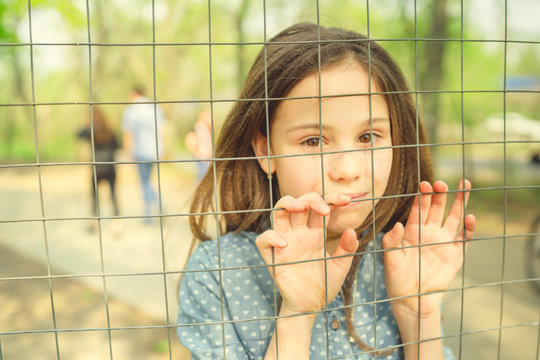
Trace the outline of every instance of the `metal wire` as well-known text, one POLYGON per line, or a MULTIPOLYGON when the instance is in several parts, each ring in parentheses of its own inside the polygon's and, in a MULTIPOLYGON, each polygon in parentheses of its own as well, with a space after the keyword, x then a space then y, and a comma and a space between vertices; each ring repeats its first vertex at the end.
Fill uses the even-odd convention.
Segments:
MULTIPOLYGON (((414 96, 415 108, 416 144, 420 144, 419 123, 419 96, 417 91, 419 87, 418 60, 419 59, 418 52, 418 42, 416 39, 414 42, 415 55, 414 68, 414 88, 415 92, 414 96)), ((417 186, 418 192, 420 192, 421 172, 420 149, 416 147, 417 177, 417 186)), ((418 15, 417 1, 414 0, 414 30, 415 38, 418 37, 418 23, 417 19, 418 15)), ((421 205, 418 208, 418 224, 419 222, 418 241, 419 245, 422 245, 421 232, 421 205)), ((420 280, 422 275, 421 252, 422 248, 419 246, 418 263, 418 276, 420 280)), ((417 322, 417 329, 418 337, 420 337, 421 331, 421 317, 418 315, 417 322)), ((419 315, 421 313, 421 299, 419 295, 416 299, 417 299, 419 315)), ((420 343, 418 343, 417 359, 420 360, 420 343)), ((419 286, 418 290, 421 294, 421 283, 419 280, 419 286)), ((420 204, 420 195, 418 201, 420 204)))
MULTIPOLYGON (((158 126, 158 109, 157 96, 156 73, 156 34, 155 1, 152 0, 152 41, 154 45, 152 45, 152 70, 153 92, 153 99, 154 121, 155 143, 156 159, 160 159, 160 129, 158 126)), ((166 271, 165 246, 165 242, 163 217, 159 216, 160 241, 161 253, 161 263, 163 274, 163 287, 165 314, 166 323, 171 324, 169 309, 169 301, 166 271)), ((158 190, 157 190, 159 214, 163 214, 163 207, 161 173, 161 167, 159 162, 153 162, 156 164, 157 182, 158 190)), ((169 359, 172 359, 172 351, 171 332, 169 328, 167 335, 169 359)))
MULTIPOLYGON (((158 47, 162 46, 166 47, 171 46, 224 46, 239 45, 239 42, 226 42, 210 41, 208 42, 175 42, 135 43, 117 43, 111 42, 105 43, 91 42, 35 42, 1 43, 0 47, 5 46, 21 47, 28 46, 69 46, 67 47, 82 46, 123 47, 150 47, 154 46, 158 47)), ((512 39, 499 40, 493 39, 472 39, 450 38, 424 38, 420 37, 410 38, 381 38, 373 37, 370 41, 381 42, 409 42, 413 41, 424 42, 438 42, 443 41, 448 43, 453 42, 459 43, 463 42, 468 43, 502 43, 525 44, 540 44, 540 41, 512 39)), ((243 45, 258 45, 263 46, 266 44, 277 44, 270 41, 256 42, 258 41, 247 41, 240 44, 243 45)), ((300 41, 278 42, 281 44, 291 44, 312 43, 317 41, 300 41)), ((354 42, 359 40, 321 40, 321 42, 354 42)))
MULTIPOLYGON (((507 234, 508 198, 508 193, 506 187, 503 191, 504 200, 503 205, 503 234, 501 256, 502 260, 501 269, 501 280, 504 280, 505 275, 506 255, 506 240, 503 236, 507 234)), ((507 102, 506 94, 503 92, 503 142, 507 139, 507 120, 506 116, 507 102)), ((507 147, 506 143, 503 143, 503 182, 505 188, 508 183, 507 172, 507 147)), ((500 288, 500 299, 499 326, 500 328, 503 323, 504 295, 504 281, 500 288)), ((504 43, 504 55, 503 70, 504 74, 503 79, 503 91, 507 86, 507 43, 504 43)), ((508 5, 507 0, 504 3, 505 8, 504 37, 506 40, 508 36, 508 5)), ((497 359, 501 359, 502 330, 499 328, 497 352, 497 359)))
MULTIPOLYGON (((97 166, 92 166, 92 180, 94 188, 95 212, 97 216, 97 225, 100 260, 100 266, 104 300, 105 300, 105 307, 107 327, 111 327, 110 317, 109 298, 107 289, 105 265, 103 250, 103 243, 102 220, 100 217, 100 204, 98 188, 97 166)), ((92 105, 93 99, 93 84, 92 61, 92 46, 88 45, 88 54, 89 68, 88 73, 89 95, 89 103, 91 103, 89 109, 90 123, 91 157, 94 163, 96 160, 96 153, 94 137, 94 105, 92 105)), ((86 0, 86 12, 87 30, 88 42, 91 44, 90 8, 89 1, 86 0)), ((113 356, 112 340, 111 331, 107 329, 107 337, 109 352, 109 358, 112 360, 113 356)))
MULTIPOLYGON (((216 230, 217 236, 217 253, 219 269, 218 272, 218 278, 220 289, 219 295, 220 299, 221 332, 223 352, 224 359, 227 359, 226 348, 225 321, 223 282, 222 258, 221 253, 221 236, 223 235, 221 231, 220 222, 218 215, 215 215, 216 230)), ((209 58, 209 80, 210 84, 209 91, 210 106, 212 130, 212 140, 215 138, 213 116, 214 112, 212 98, 213 100, 213 90, 212 51, 212 18, 211 1, 208 0, 207 7, 208 5, 208 32, 209 42, 208 46, 209 58)), ((220 209, 219 190, 217 178, 217 174, 215 162, 213 162, 212 168, 214 180, 214 184, 216 184, 214 194, 214 209, 220 209)), ((214 145, 214 141, 212 141, 212 154, 213 158, 216 158, 214 145)))
MULTIPOLYGON (((325 181, 324 182, 325 172, 323 152, 322 114, 322 72, 321 49, 321 35, 320 33, 321 25, 319 1, 317 0, 316 3, 316 13, 317 35, 318 44, 317 65, 317 75, 318 115, 318 120, 317 118, 319 129, 318 134, 319 138, 320 160, 321 173, 320 171, 321 181, 321 189, 324 200, 326 194, 325 181)), ((325 307, 327 307, 331 300, 328 297, 328 264, 326 259, 324 261, 324 269, 325 307)), ((327 311, 324 318, 325 327, 326 347, 327 357, 330 353, 329 316, 327 311)), ((323 252, 326 258, 327 251, 327 233, 323 232, 323 252)), ((326 228, 327 224, 327 218, 323 217, 323 227, 326 228)))
MULTIPOLYGON (((165 218, 188 217, 202 215, 216 215, 237 214, 255 212, 272 212, 285 209, 281 208, 261 208, 261 209, 218 211, 212 211, 197 213, 173 213, 157 215, 130 215, 108 216, 67 217, 48 217, 21 219, 16 219, 0 220, 0 224, 5 223, 34 222, 72 220, 93 220, 116 219, 149 219, 157 217, 165 218)), ((503 190, 513 190, 536 189, 540 189, 540 185, 517 185, 515 186, 486 187, 473 189, 467 191, 472 193, 477 192, 503 190)), ((420 195, 420 193, 416 193, 412 194, 389 195, 378 197, 370 197, 360 200, 354 200, 350 202, 358 202, 396 198, 414 196, 420 195)), ((464 192, 464 190, 449 190, 448 194, 464 192)), ((266 156, 261 158, 266 159, 266 156)))
MULTIPOLYGON (((460 314, 459 329, 458 358, 461 359, 462 355, 463 328, 464 320, 464 290, 461 290, 460 297, 460 314)), ((463 40, 460 44, 460 89, 464 90, 464 61, 463 40)), ((460 95, 460 99, 461 129, 461 139, 463 142, 465 138, 464 129, 464 97, 462 92, 460 95)), ((463 247, 463 261, 461 277, 461 288, 464 289, 465 279, 465 272, 467 261, 465 250, 463 247)), ((463 21, 464 10, 463 9, 463 0, 460 0, 460 33, 462 40, 464 36, 463 21)), ((462 177, 465 178, 465 147, 463 144, 461 148, 462 156, 462 177)))
MULTIPOLYGON (((38 133, 36 107, 34 105, 32 109, 34 132, 36 160, 38 172, 38 184, 39 188, 41 212, 42 218, 46 219, 43 197, 43 190, 41 172, 39 165, 40 160, 39 156, 38 133)), ((48 242, 46 221, 43 220, 42 223, 44 239, 44 243, 46 258, 47 272, 50 277, 51 273, 51 267, 48 242)), ((35 79, 34 64, 33 47, 31 44, 29 48, 30 52, 30 62, 31 80, 32 102, 35 102, 35 79)), ((48 283, 49 288, 52 318, 54 329, 57 329, 54 297, 52 285, 52 281, 49 277, 48 283)), ((32 28, 32 18, 31 1, 29 0, 28 3, 29 31, 29 35, 30 43, 32 44, 33 35, 32 28)), ((55 345, 58 359, 60 355, 58 336, 55 331, 55 345)))
MULTIPOLYGON (((17 43, 1 43, 0 47, 19 47, 28 48, 30 61, 31 103, 2 103, 0 107, 19 107, 32 109, 35 155, 36 161, 32 163, 0 164, 0 169, 37 168, 40 211, 40 217, 0 219, 0 224, 28 223, 37 222, 42 224, 43 242, 47 274, 35 276, 0 276, 0 281, 47 280, 52 318, 52 328, 15 331, 0 331, 0 336, 49 333, 54 335, 56 357, 61 358, 59 335, 67 333, 94 332, 105 331, 107 335, 109 358, 114 359, 112 335, 114 331, 149 329, 167 329, 168 357, 173 359, 171 332, 180 327, 205 326, 221 326, 223 357, 227 359, 225 325, 279 319, 278 292, 274 285, 274 316, 254 319, 227 320, 225 315, 222 273, 226 271, 270 267, 274 269, 277 265, 234 267, 223 267, 220 249, 221 230, 219 223, 222 215, 255 212, 268 212, 271 218, 274 211, 281 210, 272 203, 272 178, 269 182, 270 203, 268 208, 233 211, 220 210, 219 191, 217 185, 214 195, 214 210, 202 213, 165 212, 163 208, 163 197, 161 165, 191 163, 195 161, 182 159, 164 160, 159 157, 158 119, 157 110, 160 104, 210 104, 212 124, 212 146, 215 142, 214 104, 250 101, 264 101, 266 105, 266 131, 270 133, 268 102, 289 99, 307 99, 303 97, 268 98, 267 47, 273 43, 267 40, 267 24, 266 1, 263 1, 264 40, 260 42, 217 42, 212 39, 212 2, 208 0, 208 42, 158 42, 156 38, 156 25, 155 4, 152 0, 152 43, 101 43, 92 41, 91 34, 89 1, 85 0, 88 42, 33 42, 32 3, 28 0, 28 26, 29 42, 17 43), (152 47, 152 67, 153 99, 141 104, 152 104, 154 109, 154 121, 157 161, 149 161, 157 166, 159 215, 139 216, 108 216, 101 214, 97 189, 96 165, 111 164, 140 164, 148 162, 134 161, 96 162, 94 142, 92 110, 94 106, 107 105, 128 105, 132 102, 100 102, 93 98, 92 47, 152 47), (201 272, 197 270, 167 270, 164 229, 164 219, 206 215, 215 217, 218 243, 218 268, 206 271, 218 273, 221 305, 220 321, 189 324, 175 324, 169 316, 167 276, 201 272), (135 272, 115 273, 105 270, 102 225, 103 220, 154 218, 159 219, 161 256, 161 270, 153 272, 135 272), (89 97, 87 102, 37 102, 35 92, 34 48, 47 46, 87 47, 89 66, 88 75, 89 97), (86 104, 89 108, 91 135, 91 161, 81 162, 41 162, 39 149, 40 135, 38 129, 37 108, 43 106, 65 106, 86 104), (159 100, 157 95, 156 64, 156 47, 208 46, 210 84, 209 99, 159 100), (258 44, 264 48, 265 72, 265 99, 254 99, 218 98, 214 96, 212 67, 214 47, 258 44), (164 305, 166 317, 166 324, 151 326, 112 326, 110 318, 109 292, 107 288, 107 279, 130 276, 148 276, 157 275, 163 278, 164 305), (70 166, 92 164, 97 215, 78 217, 49 217, 45 210, 43 185, 41 169, 45 167, 70 166), (48 224, 57 221, 71 221, 88 220, 97 221, 100 264, 100 272, 56 275, 51 270, 48 224), (106 327, 78 328, 59 328, 57 322, 55 298, 52 282, 56 279, 80 279, 85 278, 101 278, 106 318, 106 327)), ((465 260, 461 276, 461 287, 448 289, 444 293, 459 292, 461 297, 459 331, 453 334, 444 334, 440 339, 459 338, 458 359, 464 357, 462 340, 464 336, 493 331, 498 332, 497 358, 501 359, 502 347, 502 334, 504 330, 523 327, 538 328, 538 344, 540 344, 540 320, 504 325, 503 320, 505 286, 540 280, 536 278, 505 280, 507 241, 534 234, 522 233, 515 235, 508 234, 508 191, 524 189, 540 190, 540 185, 510 185, 508 178, 508 163, 507 146, 511 144, 539 144, 540 140, 511 140, 507 138, 507 94, 518 93, 540 94, 540 90, 519 90, 507 88, 507 60, 509 44, 528 44, 539 45, 540 41, 532 41, 508 39, 508 4, 505 0, 504 40, 478 39, 464 39, 463 0, 460 5, 460 38, 433 39, 418 37, 416 0, 414 2, 414 38, 371 38, 369 0, 366 0, 367 14, 367 38, 352 41, 368 41, 368 63, 371 64, 370 42, 415 42, 414 90, 383 93, 371 90, 371 65, 368 66, 369 93, 348 94, 349 96, 368 95, 370 106, 370 120, 372 95, 411 94, 415 97, 417 134, 419 115, 419 96, 425 94, 459 94, 461 105, 461 141, 420 144, 418 134, 415 145, 396 145, 379 149, 415 148, 418 166, 418 188, 420 181, 420 151, 423 147, 460 146, 462 158, 462 178, 465 179, 466 146, 502 144, 503 148, 503 186, 474 188, 469 192, 502 191, 504 196, 503 215, 503 234, 499 236, 474 237, 474 242, 500 239, 502 244, 500 281, 465 286, 465 260), (460 44, 461 66, 460 90, 419 90, 418 44, 438 41, 460 44), (464 47, 465 43, 498 43, 504 46, 503 90, 464 90, 464 47), (465 94, 503 94, 504 133, 502 141, 465 141, 465 121, 464 98, 465 94), (487 287, 500 288, 499 326, 473 330, 464 330, 464 292, 468 290, 487 287)), ((213 145, 211 159, 214 183, 217 184, 216 162, 221 161, 249 161, 262 158, 268 160, 269 171, 271 159, 318 155, 321 159, 321 175, 324 195, 324 155, 346 153, 354 150, 323 152, 322 145, 320 151, 306 155, 298 154, 274 156, 270 154, 270 146, 268 142, 267 146, 268 156, 261 157, 217 158, 213 145)), ((364 305, 373 306, 375 315, 374 336, 377 345, 377 305, 387 303, 389 299, 377 299, 377 285, 374 277, 374 296, 372 300, 337 308, 342 309, 364 305)), ((333 96, 322 96, 320 46, 328 41, 321 40, 319 34, 318 97, 320 110, 323 99, 333 96)), ((421 195, 417 193, 368 198, 361 201, 371 201, 373 210, 372 218, 375 223, 375 202, 382 199, 421 195)), ((328 328, 328 308, 313 313, 325 313, 327 352, 330 355, 328 328)), ((374 257, 389 250, 380 249, 375 246, 366 253, 374 257)), ((392 349, 420 343, 434 339, 428 339, 389 347, 392 349)), ((409 247, 418 249, 439 244, 422 244, 420 237, 419 244, 409 247)), ((374 173, 373 147, 359 151, 371 151, 371 172, 374 173)), ((417 298, 420 306, 420 295, 433 294, 419 289, 419 293, 409 297, 417 298)), ((317 25, 320 26, 319 0, 315 3, 317 14, 317 25)), ((322 138, 322 116, 319 110, 319 133, 322 138)), ((465 190, 452 190, 448 193, 462 194, 465 190)), ((2 343, 0 338, 0 360, 2 359, 2 343)), ((325 256, 321 259, 325 261, 336 258, 325 256)), ((295 261, 288 264, 297 264, 303 261, 295 261)), ((276 338, 276 354, 279 345, 276 338)), ((326 305, 331 299, 325 298, 326 305)), ((375 262, 372 270, 376 272, 375 262)))
MULTIPOLYGON (((348 96, 371 95, 409 94, 458 94, 496 94, 507 93, 526 94, 539 94, 540 90, 528 89, 507 89, 505 90, 420 90, 376 92, 368 93, 353 93, 347 94, 348 96)), ((141 101, 140 104, 173 104, 226 103, 264 101, 277 101, 284 100, 305 99, 306 97, 270 97, 263 99, 258 98, 252 99, 247 98, 241 99, 226 98, 206 99, 167 100, 153 101, 141 101)), ((8 103, 0 104, 0 106, 7 107, 51 106, 93 105, 128 105, 132 102, 116 101, 103 101, 87 102, 81 101, 65 102, 39 102, 33 101, 29 103, 20 102, 16 103, 8 103)), ((329 95, 323 97, 340 97, 345 95, 329 95)), ((367 41, 364 39, 360 39, 356 41, 367 41)), ((308 98, 317 98, 317 96, 312 96, 308 98)), ((272 44, 270 41, 266 45, 272 44)))

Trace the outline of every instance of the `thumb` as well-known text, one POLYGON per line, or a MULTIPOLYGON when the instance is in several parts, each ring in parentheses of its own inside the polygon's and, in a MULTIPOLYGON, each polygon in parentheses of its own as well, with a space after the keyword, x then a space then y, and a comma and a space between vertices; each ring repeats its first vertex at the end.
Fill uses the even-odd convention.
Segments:
POLYGON ((281 249, 287 247, 287 241, 274 231, 268 230, 263 233, 257 237, 256 241, 256 245, 262 257, 266 264, 272 264, 272 254, 274 249, 281 249))
POLYGON ((383 248, 386 249, 391 249, 399 247, 404 234, 404 229, 403 225, 399 222, 397 222, 392 229, 392 230, 386 233, 383 238, 383 248))
POLYGON ((358 243, 356 232, 352 229, 347 229, 341 236, 339 244, 333 256, 336 257, 333 261, 338 267, 342 269, 343 273, 346 274, 350 268, 351 264, 352 264, 353 256, 345 256, 348 255, 353 255, 357 251, 359 242, 358 243))
MULTIPOLYGON (((355 253, 358 248, 359 243, 357 239, 356 232, 352 229, 347 229, 341 236, 339 244, 333 256, 337 257, 340 256, 349 255, 355 253)), ((353 260, 351 257, 347 257, 349 259, 353 260)))

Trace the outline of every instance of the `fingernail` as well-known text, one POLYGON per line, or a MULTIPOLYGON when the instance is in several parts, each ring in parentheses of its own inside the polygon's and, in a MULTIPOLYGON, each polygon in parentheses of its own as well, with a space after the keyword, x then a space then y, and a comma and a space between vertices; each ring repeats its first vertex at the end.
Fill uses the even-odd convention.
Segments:
POLYGON ((279 240, 280 245, 284 247, 287 246, 288 243, 286 239, 282 238, 280 238, 280 242, 279 240))

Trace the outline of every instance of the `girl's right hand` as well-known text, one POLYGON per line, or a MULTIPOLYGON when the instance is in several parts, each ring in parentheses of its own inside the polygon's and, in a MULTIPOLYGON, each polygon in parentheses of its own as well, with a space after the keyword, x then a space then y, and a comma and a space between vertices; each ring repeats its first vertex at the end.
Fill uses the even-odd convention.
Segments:
POLYGON ((358 244, 355 231, 351 229, 345 230, 341 236, 336 252, 332 255, 325 251, 324 245, 325 237, 324 216, 327 223, 333 207, 347 205, 350 201, 349 197, 341 194, 331 193, 326 196, 326 202, 319 194, 310 193, 297 198, 286 196, 280 199, 275 206, 273 226, 273 230, 268 230, 257 237, 256 244, 265 262, 269 265, 269 269, 283 300, 282 309, 289 313, 302 313, 320 310, 333 300, 340 290, 351 265, 353 257, 349 256, 357 250, 358 244), (331 256, 337 258, 323 260, 331 256))

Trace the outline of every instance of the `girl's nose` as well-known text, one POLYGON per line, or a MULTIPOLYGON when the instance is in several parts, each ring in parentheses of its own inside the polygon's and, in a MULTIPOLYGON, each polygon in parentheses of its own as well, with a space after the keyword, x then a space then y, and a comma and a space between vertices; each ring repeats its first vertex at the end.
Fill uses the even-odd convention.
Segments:
POLYGON ((345 152, 329 155, 332 159, 327 163, 328 169, 329 178, 335 181, 350 181, 359 179, 367 169, 365 168, 370 166, 366 162, 363 156, 356 152, 345 152))

